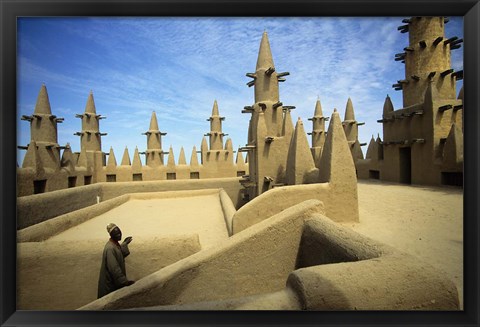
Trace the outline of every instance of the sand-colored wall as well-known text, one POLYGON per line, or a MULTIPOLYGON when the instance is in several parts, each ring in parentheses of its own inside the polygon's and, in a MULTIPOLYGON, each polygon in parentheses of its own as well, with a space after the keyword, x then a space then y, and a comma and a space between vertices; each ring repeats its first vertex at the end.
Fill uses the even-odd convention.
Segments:
MULTIPOLYGON (((17 310, 73 310, 96 299, 101 259, 105 241, 64 242, 66 241, 23 243, 18 243, 17 278, 17 310), (59 247, 63 251, 58 251, 59 247)), ((192 254, 201 250, 198 235, 185 235, 176 237, 144 239, 142 243, 135 239, 130 245, 131 254, 126 258, 126 264, 127 278, 137 280, 192 254)))
POLYGON ((239 182, 239 178, 234 177, 232 178, 225 178, 198 180, 152 181, 146 182, 105 183, 102 184, 102 191, 101 200, 104 201, 127 193, 160 192, 165 191, 188 190, 215 189, 224 189, 234 204, 236 208, 242 205, 241 190, 241 185, 239 182))
POLYGON ((218 194, 220 203, 225 221, 226 228, 231 235, 231 227, 232 217, 235 212, 235 209, 231 200, 223 189, 203 189, 201 190, 173 191, 125 194, 94 205, 64 214, 22 229, 17 232, 17 242, 37 242, 46 240, 53 236, 59 234, 88 220, 96 217, 119 206, 124 203, 131 200, 145 200, 174 198, 174 199, 199 196, 205 195, 218 194))
POLYGON ((305 221, 297 262, 297 269, 290 274, 284 289, 278 291, 250 296, 217 301, 190 303, 182 305, 157 306, 141 309, 152 310, 459 310, 459 300, 457 291, 453 283, 444 277, 444 274, 414 257, 360 235, 333 222, 325 216, 313 213, 311 218, 305 221))
POLYGON ((80 188, 76 188, 61 190, 40 194, 22 197, 17 198, 17 228, 22 229, 60 215, 80 209, 97 203, 97 198, 101 193, 101 184, 83 186, 80 188))
POLYGON ((359 217, 358 208, 358 201, 356 189, 351 190, 343 185, 337 185, 330 183, 318 183, 316 184, 286 186, 274 188, 252 200, 237 211, 233 218, 233 234, 237 233, 294 205, 310 199, 316 199, 322 202, 320 210, 324 211, 328 217, 337 222, 358 221, 359 217))
POLYGON ((318 201, 308 201, 286 210, 268 220, 258 224, 247 231, 233 236, 214 247, 195 254, 140 280, 135 284, 129 287, 110 294, 81 308, 85 310, 105 310, 162 305, 226 299, 274 291, 283 289, 288 275, 294 270, 304 222, 313 212, 317 212, 319 207, 318 201))
POLYGON ((68 229, 78 225, 84 222, 110 210, 124 203, 130 199, 130 195, 124 195, 110 200, 93 205, 58 216, 24 228, 17 231, 17 242, 38 242, 43 241, 68 229))
POLYGON ((217 248, 199 252, 149 276, 130 287, 120 290, 81 308, 83 310, 140 309, 155 310, 232 310, 236 309, 293 310, 458 310, 459 304, 457 291, 454 284, 439 271, 414 257, 365 237, 332 221, 327 217, 318 212, 319 204, 318 200, 310 200, 290 208, 221 243, 217 248), (285 273, 291 270, 286 281, 285 273))
POLYGON ((28 196, 17 198, 17 225, 19 230, 58 216, 93 205, 97 203, 97 196, 101 202, 130 193, 161 192, 181 190, 224 189, 236 208, 244 204, 241 194, 241 185, 238 178, 225 178, 221 179, 191 180, 136 182, 112 183, 99 183, 82 187, 75 188, 28 196))

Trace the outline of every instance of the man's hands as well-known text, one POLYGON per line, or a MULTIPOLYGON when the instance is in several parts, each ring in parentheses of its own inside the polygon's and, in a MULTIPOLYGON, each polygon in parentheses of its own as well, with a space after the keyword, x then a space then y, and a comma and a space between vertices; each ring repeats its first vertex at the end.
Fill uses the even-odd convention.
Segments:
POLYGON ((125 243, 129 244, 132 240, 132 238, 133 237, 129 236, 124 239, 124 243, 125 243))

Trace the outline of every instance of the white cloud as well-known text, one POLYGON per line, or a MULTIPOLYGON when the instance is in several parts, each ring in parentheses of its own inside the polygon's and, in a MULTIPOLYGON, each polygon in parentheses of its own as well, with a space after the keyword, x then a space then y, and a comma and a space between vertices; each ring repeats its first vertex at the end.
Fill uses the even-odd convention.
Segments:
MULTIPOLYGON (((286 82, 280 85, 280 100, 287 105, 294 105, 298 108, 292 112, 292 118, 301 117, 304 122, 313 115, 316 100, 319 95, 325 115, 330 115, 335 107, 343 117, 348 96, 352 99, 357 120, 367 123, 359 129, 361 142, 368 142, 372 134, 381 133, 381 125, 375 122, 381 115, 385 95, 390 94, 396 108, 401 107, 401 93, 396 93, 390 86, 403 77, 403 65, 394 61, 394 53, 401 52, 407 43, 406 35, 397 32, 400 18, 257 18, 105 18, 52 20, 50 27, 63 35, 66 44, 58 44, 58 49, 49 49, 59 54, 53 61, 26 51, 19 54, 19 87, 22 91, 18 110, 25 114, 30 114, 38 92, 41 82, 47 83, 54 114, 65 116, 65 125, 60 125, 59 144, 70 142, 77 152, 78 137, 69 134, 80 129, 79 120, 75 120, 72 113, 80 113, 84 109, 89 90, 93 90, 98 113, 109 117, 101 122, 101 131, 109 133, 103 140, 103 150, 107 152, 112 145, 116 155, 121 156, 126 145, 132 154, 136 145, 142 152, 146 146, 146 137, 140 134, 148 129, 152 110, 156 112, 160 130, 169 133, 164 138, 164 146, 172 144, 177 159, 182 145, 189 160, 192 145, 199 147, 204 133, 208 132, 209 124, 205 119, 210 116, 213 102, 217 98, 221 115, 226 117, 222 129, 232 138, 235 148, 246 143, 249 115, 241 113, 243 106, 253 104, 253 89, 245 85, 249 80, 244 74, 254 71, 261 37, 264 30, 268 32, 276 69, 290 72, 286 82)), ((31 40, 28 35, 19 35, 26 48, 42 51, 42 40, 31 40)), ((452 58, 452 66, 456 69, 463 67, 461 56, 455 54, 452 58)), ((23 126, 20 131, 22 140, 28 138, 28 129, 23 126)))

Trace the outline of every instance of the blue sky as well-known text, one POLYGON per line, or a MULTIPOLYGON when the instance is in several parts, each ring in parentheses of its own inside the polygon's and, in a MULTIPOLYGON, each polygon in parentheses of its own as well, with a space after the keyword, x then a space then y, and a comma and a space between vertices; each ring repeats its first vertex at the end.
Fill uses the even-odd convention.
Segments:
MULTIPOLYGON (((357 121, 367 123, 359 128, 359 142, 368 143, 372 135, 382 134, 380 120, 385 96, 389 94, 396 110, 402 107, 401 91, 395 91, 391 86, 404 77, 404 64, 394 61, 394 55, 401 52, 408 43, 408 34, 402 34, 396 30, 404 17, 340 18, 331 17, 293 18, 132 18, 18 18, 17 51, 17 145, 28 145, 30 137, 29 123, 19 119, 23 115, 32 115, 41 84, 46 83, 53 114, 66 119, 58 127, 58 141, 61 146, 70 143, 73 151, 80 152, 80 138, 72 134, 81 130, 81 120, 74 116, 84 111, 89 91, 93 90, 97 113, 108 117, 100 122, 100 131, 109 135, 102 137, 102 151, 107 152, 113 146, 118 165, 127 145, 131 158, 136 145, 143 152, 146 148, 146 136, 141 134, 148 130, 152 111, 156 112, 160 130, 169 133, 162 139, 164 151, 173 146, 176 161, 183 145, 188 161, 193 145, 199 149, 203 135, 209 131, 209 118, 215 98, 218 103, 221 115, 226 117, 222 130, 232 138, 234 149, 246 144, 249 115, 240 113, 244 106, 254 104, 253 88, 245 86, 250 79, 244 75, 248 72, 254 72, 262 33, 267 30, 277 72, 290 71, 286 82, 280 84, 280 99, 284 104, 297 106, 292 112, 293 121, 300 117, 306 125, 307 132, 311 131, 311 122, 306 120, 313 115, 316 99, 320 98, 324 114, 329 116, 336 107, 343 118, 348 96, 352 99, 357 121)), ((446 27, 445 35, 463 37, 463 22, 461 17, 451 17, 446 27)), ((463 47, 452 52, 452 69, 463 70, 463 47)), ((19 149, 17 162, 21 165, 25 151, 19 149)), ((461 85, 461 80, 457 86, 457 94, 461 85)))

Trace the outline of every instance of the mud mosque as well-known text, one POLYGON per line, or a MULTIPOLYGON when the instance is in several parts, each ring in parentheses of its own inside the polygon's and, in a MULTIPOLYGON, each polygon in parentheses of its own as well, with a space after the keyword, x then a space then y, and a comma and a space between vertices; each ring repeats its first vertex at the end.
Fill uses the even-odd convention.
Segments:
POLYGON ((201 141, 200 151, 193 147, 188 165, 183 147, 176 162, 172 148, 167 151, 162 147, 162 133, 154 111, 146 133, 146 150, 141 153, 135 148, 132 159, 126 148, 119 165, 112 149, 106 154, 102 149, 101 115, 97 111, 92 92, 88 97, 84 112, 75 116, 81 120, 80 140, 81 152, 73 153, 69 145, 59 146, 57 139, 57 126, 63 119, 53 115, 45 84, 41 87, 33 114, 21 118, 31 124, 31 136, 22 165, 17 171, 18 276, 17 305, 18 309, 73 309, 96 310, 136 309, 147 310, 236 309, 301 310, 458 310, 459 302, 456 286, 437 270, 413 256, 367 238, 337 223, 359 221, 357 178, 426 185, 463 185, 463 88, 456 97, 456 81, 463 78, 463 72, 451 70, 450 51, 460 47, 462 39, 445 37, 446 17, 414 17, 404 20, 399 32, 409 34, 409 45, 394 58, 405 64, 405 77, 392 87, 403 92, 403 108, 395 110, 388 95, 379 121, 383 126, 383 139, 372 137, 364 157, 357 131, 362 124, 356 120, 352 100, 348 98, 343 121, 335 108, 329 117, 324 115, 320 100, 315 103, 310 133, 301 119, 293 123, 290 112, 295 107, 283 105, 278 86, 290 73, 276 71, 267 33, 262 35, 255 72, 245 74, 252 79, 247 85, 253 86, 255 103, 244 107, 242 112, 250 115, 247 143, 234 151, 231 139, 225 139, 218 103, 214 101, 209 121, 210 128, 201 141), (127 271, 138 282, 99 299, 95 297, 100 253, 105 239, 104 228, 113 218, 136 235, 137 255, 127 258, 127 271), (168 210, 186 210, 193 206, 195 221, 185 225, 166 219, 165 224, 179 224, 177 232, 170 234, 156 224, 168 210), (123 209, 141 202, 136 217, 122 218, 123 209), (60 266, 69 272, 60 276, 55 269, 60 266), (48 258, 55 268, 37 258, 48 258), (29 279, 33 272, 39 279, 32 283, 29 279), (140 161, 140 154, 145 154, 145 165, 140 161), (46 286, 42 280, 54 280, 46 286))

